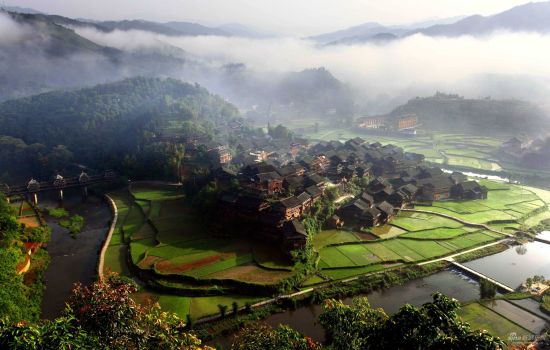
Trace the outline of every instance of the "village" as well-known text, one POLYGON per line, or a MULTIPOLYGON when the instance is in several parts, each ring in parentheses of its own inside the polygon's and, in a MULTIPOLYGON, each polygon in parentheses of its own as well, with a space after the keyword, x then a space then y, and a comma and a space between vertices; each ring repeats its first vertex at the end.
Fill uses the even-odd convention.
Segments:
POLYGON ((311 207, 325 196, 327 189, 335 188, 345 194, 334 214, 323 226, 335 228, 345 227, 358 231, 382 225, 390 221, 403 207, 410 207, 417 203, 429 204, 434 201, 486 199, 488 189, 459 172, 447 173, 439 168, 427 165, 423 155, 404 151, 399 147, 392 145, 383 145, 378 142, 370 143, 359 137, 343 142, 338 141, 320 142, 310 146, 306 140, 291 143, 287 150, 268 151, 264 150, 252 152, 239 144, 240 153, 234 160, 226 147, 211 148, 209 152, 220 166, 214 173, 217 182, 225 189, 221 195, 218 203, 219 219, 227 223, 239 222, 250 231, 255 231, 256 236, 279 244, 285 253, 304 248, 308 235, 300 220, 309 212, 311 207), (229 162, 243 164, 237 171, 232 171, 227 167, 229 162))

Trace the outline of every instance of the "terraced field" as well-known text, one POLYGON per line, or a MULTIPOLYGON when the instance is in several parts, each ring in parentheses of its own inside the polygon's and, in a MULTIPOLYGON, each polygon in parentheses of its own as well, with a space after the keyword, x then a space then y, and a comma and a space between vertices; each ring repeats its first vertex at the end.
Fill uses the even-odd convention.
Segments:
MULTIPOLYGON (((257 243, 249 240, 214 234, 206 229, 199 216, 178 192, 172 192, 162 189, 133 187, 132 192, 120 191, 112 194, 119 210, 119 221, 107 252, 105 268, 130 276, 126 255, 137 268, 154 274, 162 286, 179 294, 192 293, 188 296, 178 296, 143 290, 142 294, 152 296, 165 307, 182 315, 189 313, 195 318, 219 312, 217 305, 234 300, 251 301, 250 297, 233 294, 199 298, 195 296, 201 290, 217 293, 228 293, 226 282, 263 286, 274 285, 292 276, 294 272, 289 260, 270 245, 257 243), (206 281, 196 286, 193 281, 206 281)), ((309 276, 302 282, 303 287, 323 282, 326 278, 337 280, 407 264, 413 264, 452 254, 504 238, 501 234, 466 225, 456 220, 427 213, 403 212, 388 225, 376 228, 369 232, 355 232, 343 230, 326 230, 314 236, 313 243, 320 256, 318 266, 321 274, 309 276)), ((476 223, 488 223, 496 229, 515 230, 533 217, 544 218, 548 213, 547 205, 550 200, 550 192, 491 182, 483 182, 490 189, 488 200, 457 202, 438 202, 429 207, 417 207, 476 223)))
POLYGON ((496 159, 494 155, 506 138, 496 138, 459 134, 437 133, 407 137, 372 135, 359 130, 347 129, 335 129, 333 125, 324 125, 320 123, 320 130, 314 133, 311 128, 304 133, 313 139, 324 140, 332 140, 336 139, 345 140, 359 136, 370 142, 378 141, 383 144, 393 144, 401 147, 406 151, 424 154, 427 160, 437 164, 481 170, 497 171, 506 170, 526 170, 511 168, 509 164, 503 163, 496 159))
MULTIPOLYGON (((537 324, 533 320, 534 316, 504 301, 498 301, 496 302, 506 303, 507 309, 514 309, 507 312, 503 312, 503 306, 497 307, 489 305, 485 305, 480 302, 471 303, 463 306, 458 310, 458 314, 463 320, 467 322, 475 329, 487 330, 491 334, 499 336, 504 342, 509 344, 521 339, 531 339, 533 334, 537 334, 540 330, 534 331, 528 329, 537 324), (512 312, 516 313, 515 316, 512 312)), ((545 324, 544 320, 540 319, 543 325, 545 324)))
POLYGON ((344 278, 401 264, 416 263, 453 254, 505 238, 504 235, 478 227, 463 224, 460 220, 476 224, 486 224, 500 232, 513 233, 527 222, 536 225, 541 220, 550 216, 548 205, 550 198, 550 191, 528 188, 482 180, 489 189, 488 199, 471 201, 450 201, 434 202, 432 206, 417 206, 416 209, 429 211, 434 213, 401 212, 390 224, 371 229, 376 240, 361 240, 357 233, 343 230, 329 230, 321 232, 313 240, 314 245, 320 253, 319 267, 325 275, 336 279, 344 278), (439 216, 435 213, 449 215, 457 220, 439 216))
POLYGON ((213 234, 206 229, 207 225, 200 221, 201 215, 195 212, 176 187, 160 186, 143 186, 134 184, 131 190, 118 191, 110 194, 118 208, 119 218, 105 257, 105 269, 131 277, 126 256, 136 268, 153 273, 164 288, 179 294, 186 290, 190 293, 188 297, 157 292, 146 289, 136 295, 137 300, 152 299, 159 302, 162 306, 183 316, 189 313, 195 318, 218 313, 218 303, 230 306, 234 300, 242 306, 245 302, 259 300, 248 296, 232 295, 199 298, 192 296, 199 290, 222 291, 227 281, 263 286, 277 284, 293 275, 293 266, 289 258, 273 247, 243 239, 213 234), (166 282, 165 277, 182 278, 181 282, 166 282), (207 280, 207 284, 193 285, 193 280, 207 280))

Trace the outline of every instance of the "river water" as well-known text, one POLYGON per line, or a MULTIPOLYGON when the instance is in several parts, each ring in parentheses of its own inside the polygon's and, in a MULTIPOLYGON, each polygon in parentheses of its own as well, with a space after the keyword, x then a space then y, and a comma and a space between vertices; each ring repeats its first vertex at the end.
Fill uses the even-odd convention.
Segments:
MULTIPOLYGON (((372 307, 382 307, 388 314, 395 313, 404 304, 408 303, 417 306, 421 305, 432 300, 431 296, 435 292, 440 292, 463 302, 479 299, 479 284, 474 280, 455 269, 448 269, 430 276, 410 281, 402 285, 372 292, 365 295, 368 299, 372 307)), ((503 252, 466 263, 465 265, 513 288, 517 287, 527 278, 536 274, 550 277, 550 245, 538 242, 531 242, 520 246, 512 247, 503 252)), ((323 341, 325 337, 323 328, 316 323, 319 315, 322 311, 322 305, 310 305, 270 316, 263 321, 274 327, 284 324, 288 325, 302 333, 310 336, 317 341, 323 341)), ((535 314, 539 313, 538 304, 529 300, 514 302, 527 309, 531 309, 535 314)), ((224 349, 228 349, 234 336, 232 335, 214 340, 211 344, 220 344, 224 349)), ((550 232, 545 232, 539 237, 550 238, 550 232)), ((344 303, 351 303, 352 298, 345 298, 344 303)))
MULTIPOLYGON (((100 197, 92 195, 83 203, 79 189, 65 190, 65 198, 62 205, 72 215, 78 214, 84 218, 86 224, 81 232, 73 239, 67 230, 56 223, 60 220, 47 216, 47 211, 43 210, 47 224, 52 228, 52 237, 47 249, 51 257, 51 262, 45 274, 45 290, 42 305, 42 318, 52 319, 60 315, 75 283, 79 282, 84 284, 88 284, 95 280, 98 255, 101 245, 107 232, 112 215, 109 207, 100 197)), ((39 205, 42 209, 60 206, 55 193, 39 194, 39 205)))
MULTIPOLYGON (((516 288, 528 278, 537 275, 542 275, 550 279, 550 245, 545 243, 537 242, 531 242, 507 250, 501 253, 466 263, 464 265, 481 273, 512 288, 516 288)), ((550 236, 550 232, 544 232, 541 237, 550 236)))
MULTIPOLYGON (((90 196, 86 202, 82 202, 79 190, 66 191, 63 205, 72 215, 77 214, 85 218, 85 228, 75 239, 71 237, 68 231, 57 224, 58 220, 45 215, 45 219, 52 230, 52 238, 48 247, 52 261, 45 275, 46 288, 42 308, 42 318, 53 319, 60 314, 75 282, 87 284, 96 279, 96 267, 99 249, 107 231, 111 215, 109 207, 100 197, 90 196)), ((372 292, 366 296, 373 307, 381 307, 388 313, 395 313, 405 302, 418 306, 430 301, 433 293, 438 291, 455 298, 463 302, 479 298, 479 289, 476 281, 454 270, 449 269, 424 278, 410 281, 402 285, 372 292)), ((538 242, 532 242, 516 247, 512 247, 504 252, 469 262, 465 265, 513 288, 517 286, 527 278, 536 274, 550 277, 550 245, 538 242)), ((313 305, 273 315, 267 318, 265 322, 275 327, 281 324, 285 324, 319 341, 324 340, 324 331, 316 322, 323 307, 319 305, 313 305)), ((39 196, 41 208, 59 206, 54 193, 39 196)), ((226 348, 231 344, 232 336, 215 339, 213 344, 221 344, 226 348)), ((550 232, 543 232, 540 237, 550 238, 550 232)), ((347 298, 343 302, 350 303, 352 298, 347 298)))
MULTIPOLYGON (((469 278, 454 270, 445 270, 430 276, 410 281, 402 285, 393 287, 386 289, 374 291, 365 295, 368 299, 372 307, 381 307, 388 313, 395 313, 404 304, 408 303, 417 306, 421 305, 432 300, 432 294, 439 291, 462 302, 479 299, 479 288, 477 282, 469 278)), ((322 328, 315 323, 322 310, 322 305, 310 305, 312 306, 302 307, 295 310, 273 315, 267 318, 265 322, 275 327, 281 324, 286 324, 299 331, 310 336, 314 339, 320 341, 324 341, 324 332, 322 328)), ((347 298, 342 301, 348 305, 352 302, 352 298, 347 298)))

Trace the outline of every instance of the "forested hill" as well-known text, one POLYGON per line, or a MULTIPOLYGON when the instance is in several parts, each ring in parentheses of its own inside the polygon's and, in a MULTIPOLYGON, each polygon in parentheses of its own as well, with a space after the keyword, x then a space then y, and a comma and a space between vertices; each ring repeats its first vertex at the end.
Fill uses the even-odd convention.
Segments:
POLYGON ((466 99, 460 96, 439 93, 432 97, 412 99, 405 104, 396 108, 390 113, 394 116, 406 114, 416 114, 424 128, 438 130, 466 131, 476 133, 497 133, 516 134, 521 133, 538 134, 550 128, 550 118, 542 109, 528 102, 516 100, 472 99, 466 99))
MULTIPOLYGON (((0 135, 10 136, 27 145, 38 144, 48 150, 60 145, 65 146, 72 158, 87 165, 103 168, 111 165, 115 167, 124 159, 144 156, 150 146, 159 142, 159 133, 167 128, 184 135, 188 135, 208 139, 225 137, 231 123, 240 119, 237 109, 219 97, 212 95, 204 88, 172 79, 148 78, 133 78, 118 82, 74 91, 53 92, 5 102, 0 104, 0 135)), ((3 138, 9 145, 2 145, 5 149, 16 140, 3 138)))

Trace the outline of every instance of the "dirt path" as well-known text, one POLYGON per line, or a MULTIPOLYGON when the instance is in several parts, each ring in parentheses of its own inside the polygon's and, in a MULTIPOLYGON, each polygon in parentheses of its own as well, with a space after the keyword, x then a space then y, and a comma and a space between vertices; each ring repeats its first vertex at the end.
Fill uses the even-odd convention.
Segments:
POLYGON ((106 238, 101 249, 100 254, 98 261, 98 276, 100 280, 103 280, 104 275, 103 275, 105 255, 106 251, 109 246, 113 233, 117 223, 118 217, 118 210, 113 200, 106 194, 105 197, 109 203, 110 206, 113 213, 113 218, 106 238))
POLYGON ((345 195, 341 196, 334 201, 335 204, 338 204, 344 201, 349 198, 354 198, 354 196, 350 194, 345 195))
POLYGON ((512 238, 516 237, 512 234, 506 233, 495 229, 485 224, 475 223, 470 222, 445 214, 427 210, 409 209, 402 209, 402 211, 407 212, 412 212, 429 214, 438 216, 453 220, 463 224, 467 226, 480 228, 499 234, 512 238))

